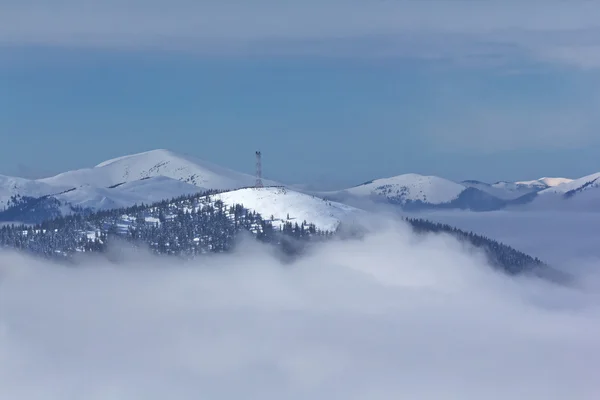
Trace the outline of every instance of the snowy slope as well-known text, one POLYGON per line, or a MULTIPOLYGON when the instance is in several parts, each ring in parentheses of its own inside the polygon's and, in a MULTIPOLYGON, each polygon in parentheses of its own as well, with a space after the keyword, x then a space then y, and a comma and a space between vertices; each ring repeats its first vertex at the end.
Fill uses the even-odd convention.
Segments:
POLYGON ((539 193, 542 194, 547 194, 552 193, 565 194, 571 191, 582 191, 600 187, 600 173, 596 173, 578 179, 572 180, 566 182, 544 190, 539 193))
POLYGON ((456 199, 465 190, 465 186, 436 176, 426 176, 415 174, 406 174, 387 178, 379 179, 345 190, 350 194, 358 196, 381 196, 400 203, 404 203, 412 201, 420 201, 424 203, 435 204, 440 204, 449 202, 456 199))
POLYGON ((513 200, 526 195, 530 194, 571 181, 571 179, 563 178, 553 178, 545 177, 536 180, 512 182, 501 181, 491 184, 483 182, 470 180, 461 182, 464 185, 468 187, 476 188, 500 199, 505 200, 513 200))
POLYGON ((548 188, 557 186, 566 183, 572 182, 574 179, 556 177, 552 178, 553 177, 544 177, 539 179, 530 181, 525 181, 515 182, 515 184, 521 186, 525 186, 539 188, 548 188))
POLYGON ((573 211, 600 211, 600 173, 594 174, 560 184, 556 186, 540 191, 532 202, 523 208, 527 210, 550 210, 573 211))
POLYGON ((362 210, 339 203, 324 200, 318 197, 297 192, 281 187, 267 187, 263 188, 246 188, 210 196, 216 200, 220 200, 227 205, 239 204, 262 215, 268 221, 272 215, 274 219, 274 226, 279 227, 285 223, 289 214, 289 222, 301 224, 304 220, 315 225, 320 230, 334 230, 341 221, 357 217, 362 214, 362 210))
MULTIPOLYGON (((46 216, 50 207, 59 213, 71 213, 74 207, 86 208, 97 210, 125 207, 143 203, 148 204, 162 200, 212 189, 219 190, 231 190, 255 185, 255 177, 225 168, 191 157, 177 154, 167 150, 156 150, 125 156, 103 162, 94 167, 65 172, 52 177, 36 180, 0 176, 0 211, 13 205, 8 203, 12 195, 30 198, 24 199, 7 214, 25 213, 32 218, 31 212, 43 211, 38 217, 46 216), (43 200, 44 208, 36 206, 40 197, 48 195, 53 197, 43 200)), ((266 186, 278 184, 272 181, 262 180, 266 186)), ((254 166, 254 158, 252 153, 249 162, 254 166)))
MULTIPOLYGON (((112 186, 125 182, 129 182, 151 177, 163 176, 204 188, 223 190, 232 189, 254 185, 255 181, 254 176, 233 171, 193 157, 182 155, 166 150, 160 149, 117 158, 103 162, 92 168, 70 171, 39 181, 50 185, 75 187, 90 186, 99 188, 112 186)), ((275 182, 265 181, 266 186, 276 184, 275 182)))
POLYGON ((0 175, 0 209, 3 209, 7 204, 11 196, 17 195, 31 197, 39 197, 60 192, 66 189, 65 187, 58 187, 34 180, 31 180, 22 178, 0 175))
POLYGON ((162 176, 154 177, 125 183, 112 188, 101 188, 89 186, 84 186, 55 197, 62 202, 81 207, 96 210, 127 207, 142 203, 148 204, 171 198, 203 191, 203 189, 188 183, 183 182, 162 176))
POLYGON ((495 197, 502 200, 513 200, 532 192, 536 191, 534 188, 519 186, 513 183, 505 182, 499 182, 492 184, 471 180, 460 182, 467 187, 475 188, 495 197))

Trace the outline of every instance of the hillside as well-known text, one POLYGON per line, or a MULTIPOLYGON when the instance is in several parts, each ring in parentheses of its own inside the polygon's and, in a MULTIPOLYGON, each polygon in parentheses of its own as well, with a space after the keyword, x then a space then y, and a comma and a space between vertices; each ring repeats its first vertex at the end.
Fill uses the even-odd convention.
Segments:
MULTIPOLYGON (((83 209, 92 211, 131 206, 135 204, 148 203, 206 190, 230 190, 254 185, 256 177, 225 168, 188 156, 182 155, 166 150, 156 150, 125 156, 103 162, 94 167, 64 172, 52 177, 37 180, 0 176, 0 215, 0 221, 25 221, 36 222, 48 216, 66 215, 74 211, 83 209), (10 208, 6 214, 1 212, 10 208)), ((274 185, 274 181, 264 180, 264 185, 274 185)), ((253 165, 254 160, 251 156, 250 161, 253 165)))
MULTIPOLYGON (((237 172, 193 157, 179 154, 163 149, 155 150, 121 157, 103 162, 94 167, 66 172, 39 181, 53 186, 72 187, 90 186, 95 187, 108 187, 126 182, 137 181, 145 178, 161 176, 173 179, 205 189, 228 190, 253 185, 255 181, 254 176, 237 172)), ((265 181, 266 186, 276 184, 275 182, 265 181)), ((251 157, 249 162, 254 163, 251 157)))
POLYGON ((280 228, 287 222, 298 223, 305 221, 312 223, 320 230, 335 230, 341 221, 351 219, 360 215, 363 211, 343 204, 304 194, 281 187, 266 187, 264 188, 248 188, 220 193, 212 196, 216 199, 221 200, 226 204, 243 204, 246 208, 255 211, 271 221, 275 227, 280 228))
MULTIPOLYGON (((40 223, 46 219, 71 214, 75 212, 86 213, 101 210, 124 208, 142 204, 150 204, 164 200, 200 192, 198 187, 165 177, 156 177, 128 183, 111 188, 81 188, 56 196, 50 196, 43 198, 24 198, 20 204, 0 213, 0 221, 14 221, 28 223, 40 223)), ((243 204, 247 208, 268 218, 275 227, 279 228, 288 223, 311 223, 321 230, 335 230, 341 221, 351 219, 364 213, 359 209, 280 187, 265 187, 263 188, 245 188, 232 191, 223 191, 211 196, 216 200, 220 200, 227 205, 243 204)))
POLYGON ((565 194, 571 193, 571 195, 577 192, 582 192, 586 190, 594 189, 600 187, 600 173, 596 173, 594 174, 588 175, 581 178, 569 181, 544 190, 540 192, 541 195, 553 193, 558 194, 565 194))
POLYGON ((229 206, 205 193, 200 195, 186 196, 145 206, 140 206, 96 212, 85 215, 75 215, 49 220, 35 226, 0 226, 0 247, 8 247, 46 257, 71 259, 74 254, 102 252, 106 251, 111 241, 119 238, 136 246, 143 244, 156 254, 166 254, 187 257, 192 257, 200 254, 230 251, 234 248, 239 234, 246 232, 264 242, 280 245, 286 253, 293 254, 299 247, 290 246, 284 238, 308 240, 328 235, 310 224, 285 224, 279 229, 275 229, 258 214, 239 205, 229 206))
POLYGON ((0 175, 0 210, 10 206, 14 202, 10 200, 12 199, 25 196, 30 197, 39 197, 63 191, 66 188, 59 186, 54 186, 43 182, 21 178, 0 175))
POLYGON ((361 207, 369 207, 368 201, 373 205, 384 203, 401 207, 404 211, 418 211, 430 209, 467 209, 477 211, 484 211, 498 209, 504 206, 504 201, 482 190, 435 176, 426 176, 415 174, 405 174, 389 178, 377 179, 354 187, 339 191, 317 193, 317 195, 340 202, 361 207))
MULTIPOLYGON (((178 198, 149 205, 101 211, 84 215, 75 215, 49 220, 35 226, 0 226, 0 247, 13 248, 40 256, 64 258, 75 261, 73 255, 105 252, 111 242, 118 239, 135 247, 142 243, 156 254, 164 254, 182 257, 194 257, 202 254, 226 252, 235 249, 240 235, 246 233, 259 240, 277 246, 285 256, 300 256, 310 243, 321 242, 337 236, 338 231, 345 234, 338 236, 343 240, 359 240, 367 232, 358 225, 336 225, 336 231, 321 230, 314 224, 295 221, 288 221, 273 224, 268 217, 264 217, 240 204, 225 204, 220 194, 202 193, 178 198), (358 228, 359 234, 346 234, 358 228)), ((549 268, 539 260, 487 238, 447 226, 418 219, 408 219, 408 223, 420 234, 441 233, 449 234, 484 251, 492 266, 510 274, 533 272, 549 268)), ((247 198, 249 194, 242 191, 236 195, 247 198)), ((270 193, 272 188, 255 191, 270 193)))
POLYGON ((566 187, 578 182, 565 178, 541 178, 536 180, 512 182, 501 181, 492 184, 475 180, 466 180, 459 183, 435 176, 426 176, 415 174, 406 174, 393 177, 373 180, 357 186, 342 190, 325 192, 313 192, 318 196, 363 208, 375 208, 382 203, 401 207, 405 211, 419 211, 440 209, 455 209, 475 211, 491 211, 503 209, 509 207, 513 208, 522 206, 533 202, 537 195, 547 189, 566 187))
POLYGON ((581 178, 566 182, 550 188, 540 191, 524 209, 530 210, 532 209, 539 210, 583 211, 600 211, 600 173, 596 173, 581 178))
POLYGON ((131 181, 105 188, 103 187, 84 186, 53 197, 60 201, 78 207, 99 210, 128 207, 138 204, 150 204, 158 201, 183 195, 197 193, 203 190, 197 186, 177 180, 163 176, 158 176, 141 179, 136 181, 131 181))
POLYGON ((541 187, 522 185, 512 182, 498 182, 491 184, 484 182, 472 180, 460 182, 467 187, 474 188, 479 190, 504 201, 509 201, 517 199, 525 195, 541 190, 541 187))
POLYGON ((525 181, 515 182, 516 186, 520 186, 545 189, 558 186, 567 183, 574 181, 572 180, 574 179, 555 177, 544 177, 539 179, 530 181, 525 181))
POLYGON ((513 182, 501 181, 491 184, 474 181, 466 181, 462 183, 468 186, 475 187, 501 199, 509 202, 536 193, 545 189, 557 186, 571 181, 571 179, 563 178, 558 178, 544 177, 539 179, 527 181, 521 181, 513 182))
POLYGON ((449 202, 457 198, 466 187, 448 180, 434 176, 426 176, 415 174, 405 174, 388 178, 378 179, 363 184, 346 190, 350 195, 361 196, 382 197, 392 202, 399 204, 405 204, 411 202, 420 202, 432 204, 440 204, 449 202))

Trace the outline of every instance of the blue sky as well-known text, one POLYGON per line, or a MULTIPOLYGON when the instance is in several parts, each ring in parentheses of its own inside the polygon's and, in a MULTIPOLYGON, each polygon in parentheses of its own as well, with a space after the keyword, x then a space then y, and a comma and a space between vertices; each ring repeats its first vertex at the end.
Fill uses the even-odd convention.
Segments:
POLYGON ((511 180, 560 175, 574 177, 600 171, 600 118, 599 109, 600 26, 590 16, 590 2, 552 3, 541 13, 515 2, 488 2, 476 8, 472 2, 440 2, 424 7, 416 1, 379 2, 327 1, 284 7, 279 2, 259 0, 251 7, 240 1, 209 2, 171 1, 88 2, 86 7, 73 0, 57 0, 50 9, 42 0, 0 0, 0 138, 0 174, 38 176, 93 165, 108 158, 162 147, 192 155, 251 174, 255 148, 263 150, 265 176, 286 182, 308 182, 345 186, 374 178, 410 172, 439 175, 452 179, 511 180))

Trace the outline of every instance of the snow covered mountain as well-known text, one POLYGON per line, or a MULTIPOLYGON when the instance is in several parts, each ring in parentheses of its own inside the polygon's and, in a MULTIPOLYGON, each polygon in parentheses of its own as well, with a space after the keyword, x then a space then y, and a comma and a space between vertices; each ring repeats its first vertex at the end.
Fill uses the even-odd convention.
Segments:
POLYGON ((508 201, 512 201, 533 193, 568 182, 572 181, 571 179, 563 178, 551 178, 546 177, 535 180, 513 182, 501 181, 491 184, 474 180, 467 180, 460 183, 466 186, 476 188, 500 199, 508 201))
POLYGON ((0 175, 0 210, 10 205, 12 196, 18 196, 39 197, 60 192, 67 188, 54 186, 38 181, 15 177, 0 175))
POLYGON ((600 173, 596 173, 577 179, 573 180, 569 180, 560 184, 548 188, 540 192, 540 195, 553 193, 558 194, 562 194, 572 196, 579 192, 595 189, 600 187, 600 173))
MULTIPOLYGON (((78 207, 96 210, 126 207, 136 204, 152 202, 207 190, 230 190, 254 185, 255 177, 215 165, 189 156, 181 155, 162 149, 120 157, 103 162, 94 167, 65 172, 52 177, 37 180, 0 176, 0 210, 15 204, 20 199, 28 202, 46 196, 52 196, 52 207, 63 210, 71 210, 78 207)), ((264 185, 276 185, 276 182, 265 180, 264 185)), ((48 207, 49 199, 46 199, 44 208, 48 207)), ((23 209, 33 210, 27 204, 23 209)))
MULTIPOLYGON (((101 163, 92 168, 70 171, 38 181, 52 186, 69 187, 75 188, 84 186, 101 187, 106 187, 139 180, 146 178, 161 176, 191 184, 204 189, 229 190, 254 185, 255 181, 254 176, 237 172, 190 156, 181 155, 164 149, 160 149, 112 159, 101 163)), ((265 181, 265 185, 276 185, 276 182, 265 181)))
POLYGON ((537 189, 530 187, 516 185, 515 183, 509 182, 497 182, 493 184, 474 180, 469 180, 461 182, 461 184, 469 188, 473 188, 479 190, 504 201, 509 201, 517 199, 523 196, 536 191, 537 189))
POLYGON ((515 182, 515 185, 525 187, 540 188, 544 189, 561 185, 565 183, 573 182, 573 179, 565 178, 558 178, 544 177, 536 180, 528 181, 515 182))
POLYGON ((434 176, 426 176, 415 174, 406 174, 393 177, 374 180, 346 190, 350 194, 358 196, 367 196, 384 197, 390 201, 401 204, 405 204, 409 202, 420 202, 434 204, 440 204, 449 202, 456 199, 465 188, 464 186, 448 180, 434 176))
POLYGON ((529 204, 527 204, 527 209, 545 209, 580 211, 600 211, 600 173, 596 173, 574 180, 570 180, 552 187, 539 191, 529 204))
POLYGON ((286 221, 300 224, 304 221, 314 224, 319 230, 334 231, 341 221, 351 220, 364 214, 364 211, 341 203, 325 200, 321 198, 293 191, 283 187, 266 187, 264 188, 248 188, 216 194, 211 197, 229 205, 241 204, 245 207, 262 215, 265 219, 273 221, 274 227, 281 227, 286 221))
POLYGON ((365 200, 376 204, 385 203, 401 206, 404 210, 413 211, 436 208, 445 208, 468 209, 480 211, 501 208, 505 202, 477 188, 468 186, 435 176, 426 176, 415 174, 405 174, 397 176, 370 181, 358 186, 339 191, 319 193, 319 196, 353 205, 365 207, 365 200))
MULTIPOLYGON (((85 210, 104 210, 151 203, 161 200, 211 190, 223 191, 223 199, 242 197, 248 207, 279 220, 287 218, 288 209, 299 209, 294 218, 302 219, 321 218, 326 214, 332 219, 323 222, 323 226, 331 226, 336 218, 347 211, 344 207, 370 208, 382 203, 398 206, 407 211, 417 211, 431 209, 460 209, 476 211, 499 210, 507 207, 526 209, 556 207, 565 209, 572 208, 600 209, 597 205, 598 174, 574 180, 563 178, 542 178, 530 181, 488 183, 470 180, 459 183, 439 177, 408 174, 373 180, 354 187, 335 191, 310 191, 310 186, 300 187, 295 191, 278 189, 262 191, 260 196, 243 197, 250 193, 255 193, 246 188, 255 186, 255 177, 215 165, 193 157, 177 154, 167 150, 160 149, 116 158, 100 163, 94 167, 65 172, 52 177, 36 180, 0 176, 0 221, 9 214, 11 220, 20 214, 37 212, 46 217, 85 210), (330 207, 326 212, 318 208, 324 203, 320 198, 326 198, 330 207), (2 214, 2 209, 12 208, 8 214, 2 214), (263 205, 271 207, 272 211, 264 211, 263 205), (303 195, 309 195, 310 201, 303 195)), ((282 186, 276 182, 264 180, 265 186, 282 186)))
POLYGON ((53 196, 55 198, 64 203, 77 207, 95 210, 104 210, 117 208, 128 207, 138 204, 147 204, 184 195, 196 193, 203 191, 203 189, 188 183, 163 176, 157 176, 155 177, 145 178, 135 181, 127 182, 106 188, 102 187, 84 186, 53 196))
POLYGON ((489 211, 502 209, 509 207, 514 209, 533 202, 538 193, 563 188, 567 191, 589 181, 591 177, 586 177, 575 181, 565 178, 550 178, 546 177, 530 181, 521 181, 513 182, 501 181, 492 184, 475 180, 468 180, 460 182, 455 182, 436 176, 426 176, 415 174, 405 174, 388 178, 373 180, 357 186, 342 190, 325 192, 314 192, 319 196, 363 208, 373 207, 381 203, 399 206, 406 211, 416 211, 436 209, 459 209, 475 211, 489 211))
MULTIPOLYGON (((33 223, 58 216, 70 214, 80 209, 95 210, 107 210, 143 204, 150 204, 167 199, 206 191, 192 184, 163 176, 157 176, 105 187, 81 186, 53 196, 35 197, 24 199, 19 206, 0 213, 0 220, 10 217, 10 220, 33 223)), ((231 206, 239 204, 250 210, 258 213, 271 220, 275 227, 281 227, 287 222, 301 224, 305 222, 313 224, 320 230, 332 231, 344 220, 352 220, 365 212, 356 208, 280 187, 244 188, 211 195, 211 201, 221 200, 225 205, 231 206)))
POLYGON ((86 210, 106 210, 156 202, 167 199, 211 190, 224 191, 213 196, 228 205, 240 204, 249 209, 273 219, 275 226, 282 225, 286 222, 311 223, 324 230, 332 230, 344 219, 360 212, 355 208, 283 188, 272 181, 264 180, 265 189, 246 188, 255 185, 255 177, 217 166, 191 157, 179 155, 166 150, 156 150, 108 160, 92 168, 69 171, 52 177, 34 181, 17 178, 5 178, 0 182, 5 205, 12 195, 21 195, 21 202, 7 212, 0 213, 0 217, 30 222, 39 222, 43 219, 86 210))

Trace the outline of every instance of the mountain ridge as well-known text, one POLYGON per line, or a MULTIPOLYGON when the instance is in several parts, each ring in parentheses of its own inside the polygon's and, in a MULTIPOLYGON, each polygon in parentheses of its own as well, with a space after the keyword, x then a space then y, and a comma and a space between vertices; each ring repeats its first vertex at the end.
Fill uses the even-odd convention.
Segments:
MULTIPOLYGON (((51 177, 34 180, 0 175, 0 211, 16 204, 15 199, 33 199, 51 195, 57 202, 48 198, 46 203, 64 211, 83 209, 97 210, 122 207, 149 202, 205 190, 229 191, 254 186, 256 177, 207 162, 192 156, 180 154, 164 149, 158 149, 113 158, 99 163, 93 167, 64 172, 51 177)), ((474 180, 457 182, 437 176, 409 173, 385 178, 374 179, 358 185, 335 191, 316 191, 296 185, 295 191, 361 208, 364 203, 370 206, 389 204, 410 211, 434 209, 458 209, 476 211, 488 211, 506 208, 530 210, 538 206, 546 208, 553 202, 566 209, 573 207, 583 198, 589 199, 580 203, 587 207, 593 207, 597 184, 589 180, 600 175, 593 174, 577 179, 544 177, 535 180, 510 182, 504 181, 490 183, 474 180)), ((285 186, 280 183, 269 180, 263 180, 265 186, 285 186)))
MULTIPOLYGON (((100 163, 93 167, 64 172, 55 176, 41 179, 37 181, 56 186, 66 186, 79 187, 88 185, 99 187, 108 187, 123 182, 128 182, 150 177, 163 176, 192 184, 204 189, 232 189, 253 185, 256 177, 236 171, 187 155, 183 155, 164 149, 158 149, 114 158, 100 163)), ((265 180, 265 184, 277 186, 277 182, 265 180)))
POLYGON ((456 182, 435 176, 427 176, 416 174, 405 174, 387 178, 371 180, 359 185, 335 191, 321 192, 315 192, 315 194, 334 200, 353 205, 364 205, 367 200, 379 204, 383 203, 400 206, 406 211, 416 211, 436 209, 458 209, 476 211, 493 211, 507 208, 529 210, 528 204, 537 204, 536 199, 543 194, 553 192, 563 193, 565 198, 576 196, 583 191, 583 184, 590 188, 596 188, 596 183, 589 183, 590 179, 595 178, 594 182, 600 183, 600 173, 577 179, 545 177, 529 181, 518 181, 514 182, 500 181, 493 183, 488 183, 476 180, 467 180, 456 182))

